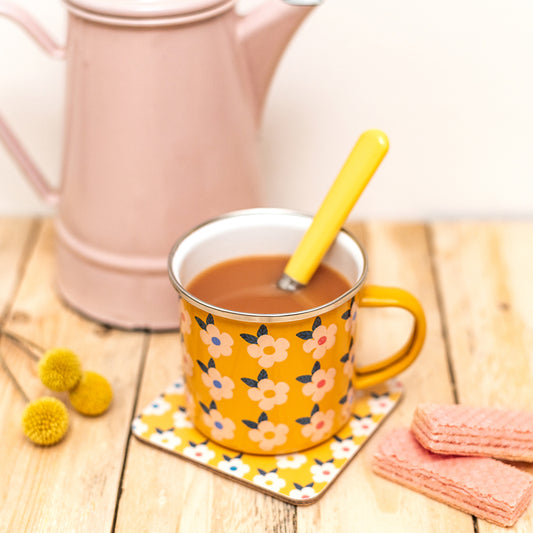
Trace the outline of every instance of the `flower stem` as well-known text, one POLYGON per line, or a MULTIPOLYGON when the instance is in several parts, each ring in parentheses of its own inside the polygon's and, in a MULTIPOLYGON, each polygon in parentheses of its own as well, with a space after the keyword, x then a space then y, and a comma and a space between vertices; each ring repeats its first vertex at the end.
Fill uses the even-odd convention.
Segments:
POLYGON ((40 357, 33 350, 43 353, 44 349, 32 341, 31 341, 11 332, 2 329, 0 332, 0 336, 3 335, 20 348, 27 353, 30 357, 36 361, 39 361, 40 357))
POLYGON ((0 352, 0 363, 13 383, 15 387, 19 392, 28 404, 30 402, 29 398, 22 388, 17 380, 7 365, 7 364, 2 354, 0 352))

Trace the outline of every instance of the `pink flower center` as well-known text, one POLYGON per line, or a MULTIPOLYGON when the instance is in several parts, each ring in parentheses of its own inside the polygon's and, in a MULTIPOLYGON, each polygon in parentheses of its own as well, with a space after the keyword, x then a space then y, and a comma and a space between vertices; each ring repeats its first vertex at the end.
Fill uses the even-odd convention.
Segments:
POLYGON ((195 452, 195 456, 199 457, 203 454, 201 452, 195 452))
POLYGON ((349 451, 349 447, 345 446, 341 449, 344 451, 349 451))
POLYGON ((323 471, 323 474, 327 476, 328 475, 330 475, 330 472, 328 470, 324 470, 326 471, 323 471))
POLYGON ((324 425, 324 421, 320 421, 316 426, 317 429, 321 429, 324 425))
POLYGON ((324 379, 320 380, 317 384, 317 388, 321 388, 326 384, 326 380, 324 379))
POLYGON ((306 499, 310 497, 306 494, 307 495, 302 495, 301 497, 302 499, 306 499))
POLYGON ((317 344, 320 346, 327 342, 327 336, 323 336, 318 339, 317 344))

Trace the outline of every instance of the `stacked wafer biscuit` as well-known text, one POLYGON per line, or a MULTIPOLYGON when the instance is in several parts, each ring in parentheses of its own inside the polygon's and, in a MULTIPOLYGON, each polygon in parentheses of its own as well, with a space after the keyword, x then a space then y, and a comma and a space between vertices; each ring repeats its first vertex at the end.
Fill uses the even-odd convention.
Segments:
POLYGON ((373 469, 378 474, 462 510, 501 526, 512 526, 526 509, 533 495, 533 476, 494 458, 533 462, 533 414, 521 412, 487 408, 472 408, 464 406, 427 404, 417 407, 411 429, 399 429, 392 432, 380 445, 374 457, 373 469))

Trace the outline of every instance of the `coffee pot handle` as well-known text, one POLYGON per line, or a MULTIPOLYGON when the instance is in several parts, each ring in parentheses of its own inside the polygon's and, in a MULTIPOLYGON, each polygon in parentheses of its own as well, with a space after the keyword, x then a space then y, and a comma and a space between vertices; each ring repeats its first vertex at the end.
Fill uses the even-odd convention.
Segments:
MULTIPOLYGON (((7 125, 4 119, 0 115, 0 138, 5 146, 35 189, 46 202, 51 205, 56 205, 59 197, 58 192, 50 185, 11 129, 7 125)), ((22 27, 44 51, 54 58, 62 59, 66 56, 64 48, 55 42, 35 19, 25 11, 10 2, 0 0, 0 15, 5 16, 22 27)))

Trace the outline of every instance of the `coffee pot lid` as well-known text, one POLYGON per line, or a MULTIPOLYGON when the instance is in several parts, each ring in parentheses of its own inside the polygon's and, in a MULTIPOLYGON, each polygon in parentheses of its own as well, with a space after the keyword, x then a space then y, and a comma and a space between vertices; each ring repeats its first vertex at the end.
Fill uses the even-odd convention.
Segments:
POLYGON ((229 0, 66 0, 66 3, 74 7, 97 14, 119 17, 138 18, 170 17, 190 14, 199 12, 216 7, 222 4, 227 4, 229 0))

